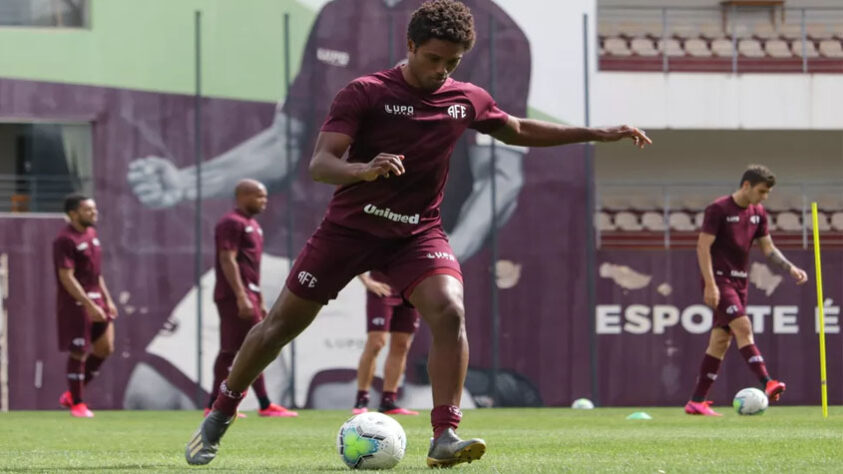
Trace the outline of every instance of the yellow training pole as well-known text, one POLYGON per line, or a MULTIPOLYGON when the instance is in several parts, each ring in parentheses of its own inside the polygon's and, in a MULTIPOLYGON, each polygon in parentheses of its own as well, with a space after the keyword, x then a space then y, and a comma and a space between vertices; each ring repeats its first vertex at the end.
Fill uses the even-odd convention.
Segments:
POLYGON ((824 419, 828 417, 828 406, 827 389, 825 337, 824 312, 824 302, 822 288, 822 277, 818 223, 817 203, 813 201, 811 205, 813 228, 813 235, 815 259, 817 296, 818 300, 819 332, 820 359, 822 410, 824 419))

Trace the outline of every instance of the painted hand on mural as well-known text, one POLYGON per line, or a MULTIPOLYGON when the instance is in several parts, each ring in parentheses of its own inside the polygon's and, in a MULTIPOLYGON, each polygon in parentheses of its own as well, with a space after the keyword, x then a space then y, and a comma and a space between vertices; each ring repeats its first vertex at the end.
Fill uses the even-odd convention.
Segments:
POLYGON ((168 159, 155 156, 150 156, 130 162, 127 174, 127 180, 133 192, 140 202, 149 208, 164 208, 176 205, 183 199, 185 186, 183 173, 168 159))

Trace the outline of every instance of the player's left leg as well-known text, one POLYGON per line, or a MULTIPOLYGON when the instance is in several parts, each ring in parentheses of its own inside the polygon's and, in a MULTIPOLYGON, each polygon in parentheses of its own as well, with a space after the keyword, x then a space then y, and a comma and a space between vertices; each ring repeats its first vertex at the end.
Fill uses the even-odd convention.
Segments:
POLYGON ((99 369, 102 364, 114 351, 115 330, 113 321, 106 323, 95 323, 92 328, 92 348, 85 361, 85 385, 87 386, 95 378, 99 375, 99 369))
POLYGON ((413 338, 413 333, 394 331, 390 333, 390 347, 384 365, 384 379, 382 399, 379 408, 380 412, 393 415, 418 415, 417 411, 410 410, 400 407, 396 403, 397 393, 399 381, 405 370, 407 357, 413 338))
POLYGON ((237 407, 251 384, 272 361, 276 359, 280 350, 311 323, 323 305, 319 302, 307 300, 294 294, 285 286, 276 302, 266 318, 251 329, 237 355, 228 377, 220 386, 220 393, 215 402, 213 409, 204 420, 187 445, 185 451, 186 460, 190 464, 207 464, 215 458, 221 439, 235 418, 237 407))
POLYGON ((298 417, 298 412, 290 410, 283 406, 271 402, 268 396, 266 388, 264 375, 261 373, 251 386, 257 397, 258 398, 260 407, 257 414, 261 417, 298 417))
POLYGON ((727 327, 714 327, 711 332, 707 348, 701 364, 695 387, 690 400, 685 405, 685 413, 693 415, 720 416, 720 414, 711 409, 710 402, 706 400, 708 393, 716 378, 723 359, 731 342, 732 336, 727 327))
POLYGON ((777 380, 772 379, 768 373, 764 359, 761 353, 754 342, 754 337, 750 320, 747 316, 741 316, 731 321, 729 326, 735 338, 739 351, 744 358, 750 369, 755 375, 763 386, 770 401, 777 401, 786 388, 786 384, 777 380))
POLYGON ((409 300, 419 311, 431 330, 432 341, 428 359, 428 369, 432 387, 434 408, 431 413, 431 419, 434 429, 434 433, 427 459, 428 467, 446 467, 478 459, 485 453, 486 443, 481 439, 461 440, 453 431, 458 427, 462 414, 459 408, 468 362, 469 350, 464 320, 463 285, 453 274, 434 274, 425 278, 412 289, 409 300))

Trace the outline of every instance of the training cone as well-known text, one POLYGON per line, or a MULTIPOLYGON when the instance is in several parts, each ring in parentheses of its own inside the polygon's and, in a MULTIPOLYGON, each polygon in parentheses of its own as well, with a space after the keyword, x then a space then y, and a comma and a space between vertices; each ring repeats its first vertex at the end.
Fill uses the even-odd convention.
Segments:
POLYGON ((640 412, 635 412, 626 417, 627 420, 649 420, 653 418, 650 415, 645 412, 642 412, 638 411, 640 412))

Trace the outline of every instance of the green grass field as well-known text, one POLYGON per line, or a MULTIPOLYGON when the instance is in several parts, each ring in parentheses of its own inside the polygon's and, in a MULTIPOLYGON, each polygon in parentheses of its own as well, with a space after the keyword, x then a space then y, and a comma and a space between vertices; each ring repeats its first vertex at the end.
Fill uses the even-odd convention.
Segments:
MULTIPOLYGON (((843 407, 834 406, 828 419, 822 419, 819 407, 774 407, 762 416, 741 417, 725 406, 722 419, 685 416, 681 408, 644 408, 653 420, 626 420, 625 416, 641 408, 602 408, 590 411, 563 409, 504 409, 467 411, 459 432, 465 437, 484 437, 489 447, 483 460, 454 468, 461 471, 513 473, 604 472, 843 472, 843 407)), ((262 419, 253 414, 236 422, 224 438, 218 458, 206 467, 187 467, 183 457, 184 446, 200 421, 200 412, 97 411, 94 419, 73 419, 65 412, 52 411, 0 413, 0 472, 46 471, 63 472, 83 471, 110 472, 148 471, 159 472, 210 470, 220 472, 310 472, 347 470, 334 449, 337 430, 349 414, 345 411, 304 411, 295 419, 262 419)), ((427 470, 425 460, 430 432, 426 411, 419 417, 399 417, 408 435, 408 450, 396 471, 427 470)))

